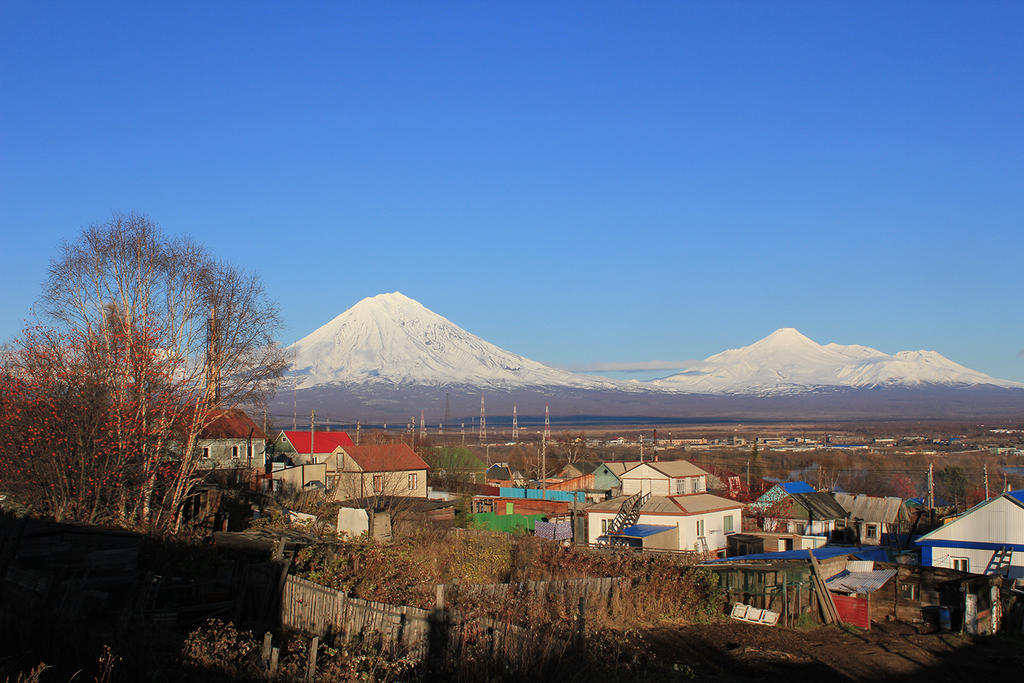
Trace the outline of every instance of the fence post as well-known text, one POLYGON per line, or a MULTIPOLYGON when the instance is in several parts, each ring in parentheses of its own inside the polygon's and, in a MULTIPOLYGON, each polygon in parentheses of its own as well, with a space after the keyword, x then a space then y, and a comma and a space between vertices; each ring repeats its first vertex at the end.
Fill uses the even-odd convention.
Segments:
POLYGON ((268 666, 270 661, 272 645, 272 635, 270 632, 266 632, 264 636, 261 656, 264 666, 268 666))
POLYGON ((585 631, 585 621, 586 599, 585 595, 579 596, 578 612, 575 637, 578 645, 582 643, 585 631))
POLYGON ((435 589, 435 609, 444 610, 445 606, 445 584, 438 584, 435 589))
POLYGON ((279 662, 279 648, 274 647, 271 651, 270 661, 269 666, 269 674, 271 678, 277 675, 279 662))
POLYGON ((309 655, 309 662, 306 676, 306 680, 311 683, 315 680, 317 664, 317 655, 320 638, 316 635, 312 640, 309 655))

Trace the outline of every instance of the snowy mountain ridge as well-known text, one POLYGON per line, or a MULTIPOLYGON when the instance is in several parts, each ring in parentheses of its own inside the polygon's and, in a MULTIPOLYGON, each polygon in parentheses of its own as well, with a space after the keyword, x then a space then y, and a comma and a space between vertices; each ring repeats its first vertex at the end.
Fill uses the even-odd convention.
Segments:
POLYGON ((963 387, 985 385, 1024 390, 1023 383, 1000 380, 961 365, 933 351, 906 351, 890 354, 862 345, 819 344, 792 328, 782 328, 748 346, 719 352, 668 377, 646 382, 613 380, 554 368, 500 348, 472 334, 399 292, 367 297, 288 348, 294 355, 291 371, 297 389, 339 385, 376 387, 443 386, 501 390, 541 388, 607 392, 651 393, 652 397, 668 394, 769 395, 801 394, 829 388, 910 388, 930 386, 963 387))
POLYGON ((329 384, 341 383, 438 385, 468 385, 501 389, 547 386, 602 390, 628 390, 635 384, 579 374, 554 368, 502 349, 470 333, 398 291, 366 298, 288 348, 295 354, 291 372, 300 389, 329 384))
POLYGON ((792 328, 782 328, 749 346, 723 351, 668 377, 653 381, 654 385, 666 390, 690 393, 729 394, 772 394, 799 393, 825 387, 875 388, 879 387, 936 385, 957 386, 989 385, 1007 388, 1024 388, 1024 384, 997 379, 959 364, 934 351, 904 351, 890 354, 862 345, 819 344, 792 328))

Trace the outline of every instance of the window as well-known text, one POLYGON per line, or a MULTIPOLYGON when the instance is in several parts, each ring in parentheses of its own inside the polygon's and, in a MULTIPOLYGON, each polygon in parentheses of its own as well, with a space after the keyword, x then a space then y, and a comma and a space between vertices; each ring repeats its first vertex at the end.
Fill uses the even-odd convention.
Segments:
POLYGON ((806 529, 806 525, 803 523, 797 523, 795 526, 795 532, 799 535, 805 535, 806 529))
POLYGON ((703 519, 696 521, 696 525, 697 537, 701 537, 705 535, 705 524, 703 519))
POLYGON ((247 457, 250 461, 251 460, 253 456, 253 447, 251 444, 247 445, 247 457))
POLYGON ((900 583, 900 597, 907 600, 920 600, 920 588, 918 584, 910 583, 900 583))
POLYGON ((373 491, 376 493, 381 493, 383 490, 383 475, 373 475, 373 491))
POLYGON ((872 524, 867 524, 869 525, 865 525, 865 539, 877 539, 878 535, 878 529, 876 525, 872 524))
POLYGON ((417 488, 417 473, 410 473, 408 476, 408 489, 413 490, 417 488))
POLYGON ((601 530, 602 534, 606 534, 611 520, 606 518, 601 520, 601 530))
POLYGON ((239 455, 239 450, 238 446, 232 446, 232 450, 231 454, 232 458, 233 458, 237 459, 239 455))
POLYGON ((950 557, 952 569, 963 572, 969 572, 969 562, 968 558, 954 557, 950 557))
POLYGON ((205 446, 202 450, 202 457, 207 459, 210 458, 210 448, 205 446))
POLYGON ((734 523, 732 515, 726 515, 723 520, 723 527, 725 532, 733 532, 733 523, 734 523))

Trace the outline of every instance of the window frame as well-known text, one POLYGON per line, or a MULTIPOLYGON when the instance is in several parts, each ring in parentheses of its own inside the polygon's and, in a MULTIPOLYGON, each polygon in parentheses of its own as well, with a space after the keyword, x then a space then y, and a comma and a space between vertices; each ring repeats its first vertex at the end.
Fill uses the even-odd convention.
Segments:
POLYGON ((409 490, 414 490, 418 488, 418 474, 414 472, 408 474, 408 479, 407 481, 409 490))
POLYGON ((960 571, 966 573, 970 573, 970 565, 969 558, 965 557, 958 557, 950 556, 950 562, 952 570, 960 571))
POLYGON ((384 483, 383 479, 383 475, 379 474, 373 474, 372 484, 374 493, 377 494, 383 493, 384 483))

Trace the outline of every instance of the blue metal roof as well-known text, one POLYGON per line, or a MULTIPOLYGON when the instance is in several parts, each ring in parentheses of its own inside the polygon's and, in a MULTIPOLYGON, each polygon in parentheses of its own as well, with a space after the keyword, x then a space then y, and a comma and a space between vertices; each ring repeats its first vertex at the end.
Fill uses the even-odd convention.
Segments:
POLYGON ((798 493, 814 493, 817 491, 807 483, 799 481, 780 483, 779 486, 789 494, 798 493))
POLYGON ((668 526, 644 524, 638 524, 625 528, 621 533, 622 536, 637 538, 645 537, 666 531, 678 528, 674 526, 668 526))
POLYGON ((1024 489, 1019 490, 1006 492, 1006 495, 1010 497, 1023 504, 1024 504, 1024 489))
MULTIPOLYGON (((879 561, 889 561, 887 549, 883 548, 875 548, 869 549, 852 546, 824 546, 813 549, 814 557, 819 560, 846 555, 854 555, 859 559, 879 561)), ((784 560, 809 559, 808 549, 795 550, 752 554, 705 561, 710 563, 719 562, 754 560, 784 560)))

